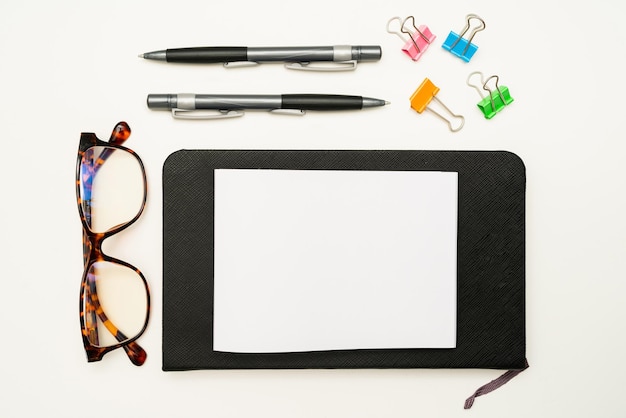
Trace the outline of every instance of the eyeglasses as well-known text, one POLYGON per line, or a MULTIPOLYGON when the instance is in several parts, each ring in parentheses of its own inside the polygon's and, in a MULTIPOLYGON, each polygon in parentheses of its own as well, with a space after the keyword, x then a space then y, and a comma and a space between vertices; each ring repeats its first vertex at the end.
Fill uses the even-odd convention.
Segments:
POLYGON ((108 142, 99 140, 94 133, 82 133, 79 144, 76 175, 78 206, 83 228, 83 250, 84 272, 82 278, 80 294, 80 321, 84 346, 89 362, 98 361, 108 352, 123 347, 132 363, 139 366, 145 362, 147 354, 136 341, 145 331, 149 319, 150 299, 147 281, 141 272, 130 264, 107 255, 101 250, 104 240, 126 229, 138 219, 146 205, 147 183, 143 163, 136 153, 121 145, 130 135, 130 127, 124 122, 119 122, 115 127, 108 142))

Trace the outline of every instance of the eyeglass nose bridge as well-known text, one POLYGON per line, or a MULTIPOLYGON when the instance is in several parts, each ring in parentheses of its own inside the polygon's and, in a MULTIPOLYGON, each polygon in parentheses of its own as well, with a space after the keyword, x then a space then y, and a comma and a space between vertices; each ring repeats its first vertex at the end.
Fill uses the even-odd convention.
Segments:
POLYGON ((96 233, 85 229, 84 234, 84 241, 85 265, 91 264, 91 263, 99 261, 104 261, 106 257, 102 250, 102 244, 105 239, 109 236, 105 233, 96 233))

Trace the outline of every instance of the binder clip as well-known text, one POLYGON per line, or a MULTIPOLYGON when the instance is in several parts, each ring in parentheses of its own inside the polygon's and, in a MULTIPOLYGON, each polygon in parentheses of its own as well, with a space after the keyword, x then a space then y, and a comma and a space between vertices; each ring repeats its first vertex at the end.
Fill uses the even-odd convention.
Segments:
POLYGON ((397 35, 401 40, 405 42, 401 50, 414 61, 417 61, 428 48, 430 44, 434 41, 436 37, 425 24, 418 27, 415 24, 415 20, 413 16, 409 16, 403 20, 399 17, 394 17, 389 20, 387 24, 387 32, 397 35), (391 28, 391 24, 396 21, 398 21, 400 25, 399 31, 393 30, 391 28), (410 20, 414 31, 412 32, 406 28, 406 24, 410 20))
POLYGON ((483 74, 477 71, 470 74, 467 79, 467 83, 470 87, 474 87, 478 92, 481 97, 481 101, 477 105, 484 115, 485 119, 490 119, 507 106, 514 101, 510 94, 508 87, 504 86, 501 87, 498 85, 499 81, 499 77, 495 75, 490 76, 487 80, 483 81, 483 74), (480 75, 480 85, 472 84, 470 81, 474 75, 480 75), (495 79, 495 91, 489 88, 488 84, 491 79, 495 79), (481 89, 490 93, 486 98, 481 89))
POLYGON ((442 46, 445 49, 466 62, 469 62, 479 47, 471 42, 475 35, 486 28, 484 20, 477 15, 473 14, 466 15, 467 23, 466 25, 460 34, 456 34, 455 32, 451 31, 442 46), (462 38, 470 28, 472 19, 476 19, 480 22, 480 26, 475 27, 470 33, 469 39, 462 38))
POLYGON ((427 110, 433 113, 447 123, 450 131, 455 132, 459 131, 464 125, 465 119, 462 115, 458 115, 454 113, 436 97, 436 96, 440 89, 432 83, 430 79, 426 78, 425 79, 413 94, 410 99, 411 107, 420 114, 425 110, 427 110), (429 105, 433 99, 441 106, 454 118, 460 119, 460 124, 458 127, 454 128, 451 120, 445 117, 430 107, 429 105))

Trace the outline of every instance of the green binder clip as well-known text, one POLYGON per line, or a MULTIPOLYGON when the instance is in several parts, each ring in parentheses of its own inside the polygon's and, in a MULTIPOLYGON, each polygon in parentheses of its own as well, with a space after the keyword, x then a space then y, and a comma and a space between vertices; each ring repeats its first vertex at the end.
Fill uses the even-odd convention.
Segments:
POLYGON ((470 87, 475 87, 481 97, 481 101, 477 105, 484 115, 485 119, 490 119, 507 106, 514 101, 510 94, 508 87, 505 86, 499 87, 499 78, 497 75, 493 75, 483 81, 483 74, 477 71, 472 73, 468 76, 467 83, 470 87), (480 84, 475 84, 470 81, 476 75, 480 76, 480 84), (495 79, 495 90, 490 88, 488 85, 492 79, 495 79), (489 92, 488 96, 483 95, 483 90, 489 92))

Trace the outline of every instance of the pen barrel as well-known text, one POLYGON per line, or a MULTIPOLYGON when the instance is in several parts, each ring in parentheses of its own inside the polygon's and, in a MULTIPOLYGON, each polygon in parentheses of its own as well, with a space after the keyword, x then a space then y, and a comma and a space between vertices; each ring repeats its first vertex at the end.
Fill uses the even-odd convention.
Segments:
POLYGON ((247 61, 247 47, 194 47, 192 48, 188 48, 168 49, 166 52, 166 61, 169 62, 192 63, 217 63, 228 62, 247 61))
POLYGON ((300 62, 323 61, 333 61, 335 57, 334 47, 330 46, 326 47, 321 46, 319 47, 252 47, 248 48, 247 55, 249 61, 258 62, 300 62))
POLYGON ((247 60, 255 62, 308 62, 329 61, 339 62, 355 60, 362 61, 379 60, 382 54, 381 46, 345 46, 323 46, 301 47, 251 47, 247 48, 247 60))
POLYGON ((359 96, 333 95, 317 94, 287 94, 282 96, 282 109, 295 109, 321 111, 348 110, 360 110, 363 106, 363 98, 359 96))
POLYGON ((219 95, 199 94, 195 96, 195 109, 207 109, 230 110, 266 110, 279 109, 281 106, 281 95, 219 95))
POLYGON ((202 110, 265 110, 280 109, 282 104, 280 95, 227 95, 195 94, 184 93, 182 94, 149 94, 147 98, 147 104, 150 109, 169 109, 202 110))

